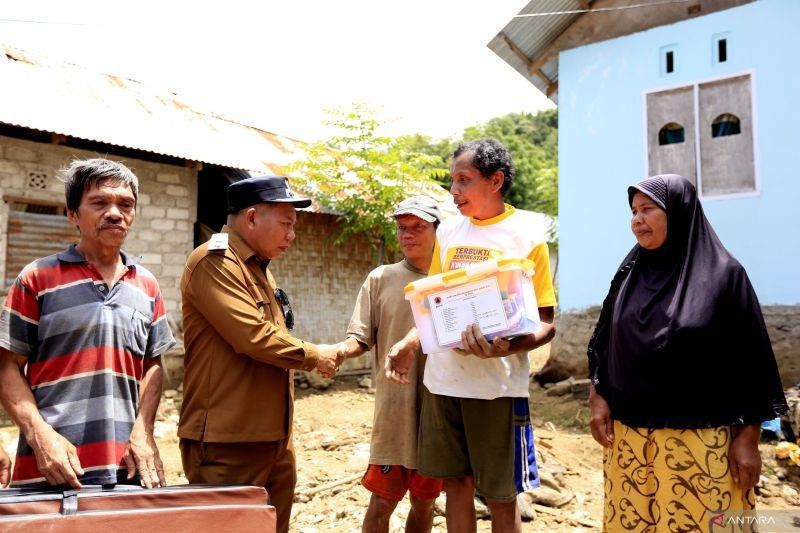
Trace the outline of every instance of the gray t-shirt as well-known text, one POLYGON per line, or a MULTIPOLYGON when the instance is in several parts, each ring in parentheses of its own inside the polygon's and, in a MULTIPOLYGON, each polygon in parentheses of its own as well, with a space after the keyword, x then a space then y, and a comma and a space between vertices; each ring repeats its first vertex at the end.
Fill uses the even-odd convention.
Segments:
POLYGON ((426 273, 415 268, 404 260, 398 263, 379 267, 371 272, 361 287, 347 331, 347 337, 353 337, 375 351, 374 365, 376 380, 375 407, 371 445, 370 464, 383 465, 401 465, 411 469, 417 469, 417 433, 421 403, 419 393, 422 386, 422 376, 424 365, 423 355, 419 353, 409 371, 410 385, 397 384, 387 379, 384 372, 385 357, 390 348, 407 334, 414 324, 410 306, 404 296, 404 287, 409 283, 425 277, 426 273))

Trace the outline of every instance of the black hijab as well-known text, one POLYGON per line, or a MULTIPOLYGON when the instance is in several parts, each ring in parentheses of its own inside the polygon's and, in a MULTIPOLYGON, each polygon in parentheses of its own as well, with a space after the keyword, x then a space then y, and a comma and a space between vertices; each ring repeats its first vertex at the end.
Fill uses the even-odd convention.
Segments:
POLYGON ((773 418, 786 411, 786 405, 774 356, 758 301, 744 269, 722 244, 705 216, 693 184, 677 174, 651 177, 628 189, 629 202, 635 193, 643 192, 667 213, 667 241, 656 250, 646 250, 637 244, 628 254, 614 279, 589 347, 590 369, 597 390, 610 404, 613 417, 634 427, 709 427, 731 424, 750 424, 773 418))

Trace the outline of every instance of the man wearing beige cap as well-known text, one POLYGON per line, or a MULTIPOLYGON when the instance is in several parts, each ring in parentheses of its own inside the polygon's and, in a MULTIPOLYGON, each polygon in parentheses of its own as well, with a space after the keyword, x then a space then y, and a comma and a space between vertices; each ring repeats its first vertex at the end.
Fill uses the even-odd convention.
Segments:
POLYGON ((417 473, 417 434, 420 404, 418 387, 422 387, 423 354, 419 353, 409 372, 410 381, 417 383, 417 387, 409 387, 389 381, 383 371, 386 353, 414 324, 409 304, 404 300, 404 286, 425 276, 430 266, 440 214, 436 201, 424 196, 416 196, 401 202, 392 215, 396 223, 397 235, 404 258, 398 263, 381 266, 371 272, 360 290, 347 332, 347 338, 338 350, 346 357, 356 357, 375 347, 376 394, 369 466, 361 482, 372 494, 363 525, 363 531, 369 533, 387 532, 391 515, 399 501, 409 492, 411 505, 406 524, 407 532, 429 532, 432 526, 434 500, 442 490, 442 482, 417 473))
POLYGON ((293 387, 293 369, 316 370, 326 376, 332 376, 338 356, 331 346, 315 345, 301 340, 288 333, 295 321, 286 292, 279 288, 267 267, 269 262, 285 253, 294 237, 295 209, 310 206, 310 200, 295 197, 283 176, 250 177, 228 187, 228 219, 225 228, 189 255, 181 282, 185 352, 184 395, 178 432, 184 470, 190 483, 233 483, 259 485, 266 488, 276 509, 278 532, 288 531, 296 479, 295 456, 292 443, 293 387))

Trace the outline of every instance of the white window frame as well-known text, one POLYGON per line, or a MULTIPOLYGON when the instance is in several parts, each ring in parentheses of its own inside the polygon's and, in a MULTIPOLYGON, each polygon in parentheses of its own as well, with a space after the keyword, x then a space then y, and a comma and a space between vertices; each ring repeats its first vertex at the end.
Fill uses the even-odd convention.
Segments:
MULTIPOLYGON (((698 197, 704 200, 724 200, 742 198, 761 197, 760 152, 758 138, 758 116, 756 92, 756 74, 753 69, 743 71, 696 80, 691 82, 669 85, 645 90, 642 94, 642 131, 644 162, 644 176, 649 176, 649 166, 647 130, 648 123, 647 106, 647 96, 651 94, 688 87, 692 87, 694 96, 695 150, 696 177, 698 197), (700 85, 749 75, 751 84, 750 101, 752 117, 752 127, 754 178, 754 190, 741 192, 710 195, 703 194, 702 181, 701 149, 699 115, 699 91, 700 85)), ((689 135, 688 130, 685 135, 689 135)))

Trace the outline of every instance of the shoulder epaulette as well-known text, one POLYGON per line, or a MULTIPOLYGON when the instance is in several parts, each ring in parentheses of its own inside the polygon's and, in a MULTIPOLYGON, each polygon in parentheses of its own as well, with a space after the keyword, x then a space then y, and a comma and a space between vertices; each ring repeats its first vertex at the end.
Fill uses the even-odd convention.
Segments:
POLYGON ((228 234, 224 233, 216 233, 211 236, 208 242, 207 250, 210 252, 224 252, 228 250, 229 244, 228 234))

